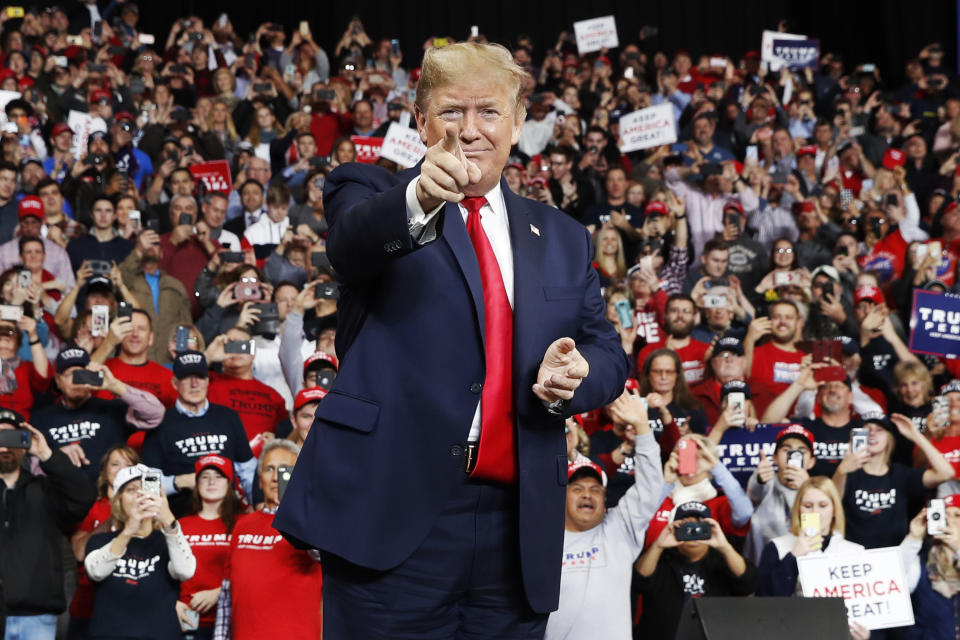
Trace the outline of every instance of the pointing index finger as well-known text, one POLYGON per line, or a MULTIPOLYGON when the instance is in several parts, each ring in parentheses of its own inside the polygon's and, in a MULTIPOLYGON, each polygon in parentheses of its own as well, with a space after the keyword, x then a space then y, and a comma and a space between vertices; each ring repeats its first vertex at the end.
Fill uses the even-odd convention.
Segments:
POLYGON ((457 125, 453 123, 447 123, 445 130, 445 135, 442 144, 444 150, 455 155, 459 148, 459 134, 457 125))

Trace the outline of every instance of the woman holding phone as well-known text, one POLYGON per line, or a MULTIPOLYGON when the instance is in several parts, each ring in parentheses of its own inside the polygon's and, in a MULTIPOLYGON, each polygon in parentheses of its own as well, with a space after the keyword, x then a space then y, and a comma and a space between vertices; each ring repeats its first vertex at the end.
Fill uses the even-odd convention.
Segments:
POLYGON ((95 584, 93 613, 89 629, 89 638, 145 638, 161 640, 180 637, 181 631, 175 608, 179 593, 179 582, 190 579, 195 573, 196 560, 179 525, 173 515, 160 485, 160 471, 139 464, 119 470, 113 481, 114 496, 110 499, 113 530, 93 535, 88 542, 84 562, 87 574, 95 584))
POLYGON ((869 549, 898 545, 908 531, 910 516, 909 506, 911 501, 923 498, 929 490, 953 478, 954 470, 943 454, 923 435, 909 418, 900 414, 893 414, 888 418, 883 415, 864 418, 863 427, 868 429, 866 446, 850 450, 834 472, 833 481, 841 495, 846 514, 849 539, 869 549), (930 467, 925 469, 910 467, 891 460, 897 432, 918 448, 926 458, 930 467))

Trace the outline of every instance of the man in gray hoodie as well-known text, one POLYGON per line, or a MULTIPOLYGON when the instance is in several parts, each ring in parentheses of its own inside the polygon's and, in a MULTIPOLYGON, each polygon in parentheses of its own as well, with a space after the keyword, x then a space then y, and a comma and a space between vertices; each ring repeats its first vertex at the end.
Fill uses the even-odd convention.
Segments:
POLYGON ((772 539, 790 532, 790 513, 798 489, 809 477, 809 470, 815 465, 814 448, 814 436, 800 424, 791 424, 780 431, 777 437, 773 460, 763 457, 757 468, 748 480, 747 493, 755 508, 744 549, 744 556, 757 566, 764 546, 772 539))
POLYGON ((634 562, 642 550, 647 526, 658 505, 663 489, 663 476, 660 464, 660 450, 648 423, 646 405, 642 397, 631 389, 626 391, 606 409, 614 419, 627 425, 626 437, 634 441, 634 484, 613 508, 605 510, 605 475, 601 467, 584 456, 580 456, 568 465, 568 477, 564 541, 559 608, 549 616, 543 640, 570 640, 602 638, 606 640, 627 640, 631 639, 630 588, 634 562))

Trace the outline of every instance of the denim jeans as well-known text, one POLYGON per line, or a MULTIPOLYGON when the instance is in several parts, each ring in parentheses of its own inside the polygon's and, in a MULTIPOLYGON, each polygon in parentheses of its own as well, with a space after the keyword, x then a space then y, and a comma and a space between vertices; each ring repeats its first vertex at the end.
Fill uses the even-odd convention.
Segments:
POLYGON ((4 640, 55 640, 56 633, 57 617, 51 614, 28 616, 10 616, 6 618, 6 624, 4 640))

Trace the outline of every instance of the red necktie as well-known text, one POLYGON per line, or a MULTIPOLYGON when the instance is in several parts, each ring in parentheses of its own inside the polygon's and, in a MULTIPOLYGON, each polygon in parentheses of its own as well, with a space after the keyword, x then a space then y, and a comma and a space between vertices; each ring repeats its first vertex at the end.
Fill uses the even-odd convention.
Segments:
POLYGON ((477 462, 471 477, 511 484, 516 483, 516 449, 513 420, 512 371, 513 314, 506 292, 498 262, 481 224, 480 208, 488 201, 483 197, 468 197, 461 200, 468 213, 466 227, 478 259, 484 298, 486 374, 481 397, 481 429, 477 462))

